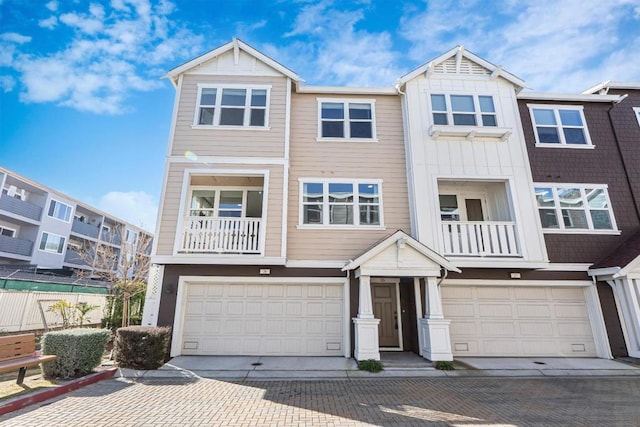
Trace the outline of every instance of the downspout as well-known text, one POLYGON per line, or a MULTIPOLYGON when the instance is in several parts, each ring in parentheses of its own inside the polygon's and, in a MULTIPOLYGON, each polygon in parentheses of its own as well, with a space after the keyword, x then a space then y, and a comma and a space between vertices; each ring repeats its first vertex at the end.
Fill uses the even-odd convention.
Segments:
POLYGON ((616 144, 616 147, 621 160, 627 183, 629 187, 635 210, 637 217, 640 221, 640 205, 635 193, 630 179, 628 167, 624 157, 622 151, 618 136, 614 122, 611 112, 615 106, 623 101, 628 97, 628 93, 623 95, 621 95, 619 99, 613 102, 611 107, 607 111, 610 121, 611 126, 616 144))

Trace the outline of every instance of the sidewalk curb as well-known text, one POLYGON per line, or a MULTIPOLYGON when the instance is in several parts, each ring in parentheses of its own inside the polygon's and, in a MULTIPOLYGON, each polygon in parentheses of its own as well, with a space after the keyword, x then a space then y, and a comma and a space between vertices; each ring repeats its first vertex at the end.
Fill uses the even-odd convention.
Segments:
POLYGON ((35 393, 11 399, 6 402, 0 404, 0 416, 4 415, 30 405, 44 401, 61 395, 85 386, 89 385, 114 376, 118 368, 112 368, 110 369, 95 373, 79 378, 68 383, 35 393))

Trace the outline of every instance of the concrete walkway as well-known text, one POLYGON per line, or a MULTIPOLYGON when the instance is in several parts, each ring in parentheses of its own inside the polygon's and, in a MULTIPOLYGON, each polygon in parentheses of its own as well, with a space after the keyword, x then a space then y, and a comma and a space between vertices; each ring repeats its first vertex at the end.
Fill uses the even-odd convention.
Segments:
POLYGON ((456 369, 452 371, 435 370, 432 363, 412 354, 405 354, 382 358, 385 369, 377 374, 358 370, 355 360, 339 357, 278 357, 224 356, 180 356, 172 359, 158 370, 152 371, 139 371, 127 369, 120 369, 116 376, 133 379, 140 378, 205 378, 231 380, 303 380, 396 377, 519 377, 572 376, 640 376, 640 366, 603 359, 579 358, 466 358, 456 359, 456 369))

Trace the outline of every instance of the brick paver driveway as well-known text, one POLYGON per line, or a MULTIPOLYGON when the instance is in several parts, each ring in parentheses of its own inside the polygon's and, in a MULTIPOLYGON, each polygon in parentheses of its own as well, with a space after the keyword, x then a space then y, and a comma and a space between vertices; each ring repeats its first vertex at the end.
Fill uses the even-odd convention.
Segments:
POLYGON ((231 425, 248 426, 280 425, 341 426, 364 425, 421 425, 484 426, 562 425, 625 426, 640 425, 640 379, 636 378, 465 378, 404 379, 367 379, 328 381, 229 382, 208 379, 188 380, 148 380, 135 383, 118 380, 108 380, 86 387, 44 404, 32 406, 0 418, 1 426, 189 426, 231 425))

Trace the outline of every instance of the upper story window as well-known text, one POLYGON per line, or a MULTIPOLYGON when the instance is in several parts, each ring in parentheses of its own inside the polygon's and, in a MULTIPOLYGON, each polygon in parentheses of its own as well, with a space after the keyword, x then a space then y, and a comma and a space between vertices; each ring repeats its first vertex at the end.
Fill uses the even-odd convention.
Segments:
POLYGON ((570 232, 593 231, 613 231, 617 229, 606 186, 590 184, 580 185, 551 185, 539 183, 534 189, 541 223, 544 231, 570 232))
POLYGON ((264 129, 268 124, 268 111, 270 87, 266 86, 242 87, 237 87, 202 85, 198 85, 198 98, 194 125, 199 126, 259 127, 264 129))
POLYGON ((321 180, 309 179, 301 182, 301 190, 300 223, 304 225, 333 226, 379 226, 383 225, 382 216, 381 181, 377 180, 321 180))
POLYGON ((41 238, 39 249, 43 251, 61 254, 63 252, 65 245, 65 238, 61 236, 57 235, 51 233, 43 232, 41 238))
POLYGON ((537 145, 549 146, 580 147, 592 147, 591 141, 589 135, 581 106, 560 106, 538 105, 529 105, 537 145))
POLYGON ((48 212, 48 216, 67 222, 71 221, 70 220, 73 208, 70 206, 56 200, 51 200, 48 212))
POLYGON ((475 126, 496 127, 497 123, 496 112, 493 97, 488 95, 455 95, 431 94, 431 103, 434 125, 475 126))
POLYGON ((261 188, 239 188, 219 187, 217 188, 193 188, 191 192, 191 196, 189 204, 188 216, 197 217, 240 218, 261 218, 263 207, 263 192, 261 188))
POLYGON ((325 139, 375 140, 376 136, 375 123, 374 100, 350 100, 318 99, 319 108, 318 139, 325 139))
POLYGON ((16 233, 16 230, 14 229, 3 226, 0 226, 0 236, 11 237, 15 237, 16 233))

